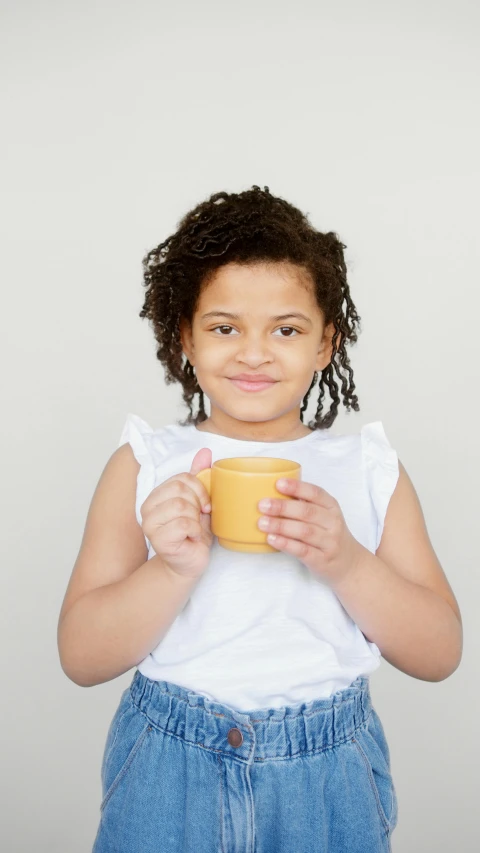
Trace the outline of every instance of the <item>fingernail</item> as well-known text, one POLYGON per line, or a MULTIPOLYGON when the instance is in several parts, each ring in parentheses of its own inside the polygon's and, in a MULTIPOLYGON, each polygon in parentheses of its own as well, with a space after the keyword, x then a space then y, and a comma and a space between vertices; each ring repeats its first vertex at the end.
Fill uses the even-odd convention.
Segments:
POLYGON ((258 505, 260 510, 267 510, 271 508, 271 500, 267 498, 260 500, 258 505))
POLYGON ((211 503, 207 503, 202 509, 203 509, 203 512, 210 512, 211 510, 211 503))
POLYGON ((288 485, 287 480, 283 478, 277 480, 277 486, 281 488, 286 488, 288 485))

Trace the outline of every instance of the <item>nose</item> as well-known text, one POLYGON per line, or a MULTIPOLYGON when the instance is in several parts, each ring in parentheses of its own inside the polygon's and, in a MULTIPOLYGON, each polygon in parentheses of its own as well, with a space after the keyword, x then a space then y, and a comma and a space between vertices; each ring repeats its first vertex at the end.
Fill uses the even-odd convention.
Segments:
POLYGON ((235 359, 236 362, 245 364, 252 368, 258 368, 261 364, 270 363, 274 360, 266 340, 262 335, 251 334, 244 335, 239 343, 235 359))

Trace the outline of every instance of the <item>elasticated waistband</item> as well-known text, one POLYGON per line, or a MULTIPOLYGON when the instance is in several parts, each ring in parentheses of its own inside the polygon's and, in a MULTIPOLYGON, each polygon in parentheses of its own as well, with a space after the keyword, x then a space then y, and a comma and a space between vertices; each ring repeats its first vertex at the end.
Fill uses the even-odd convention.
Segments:
POLYGON ((246 762, 291 758, 327 750, 346 742, 353 737, 356 729, 363 725, 371 712, 372 706, 368 676, 360 676, 348 687, 335 693, 330 697, 272 709, 266 708, 245 712, 238 711, 173 683, 148 679, 137 669, 130 687, 131 699, 152 725, 193 745, 246 762))

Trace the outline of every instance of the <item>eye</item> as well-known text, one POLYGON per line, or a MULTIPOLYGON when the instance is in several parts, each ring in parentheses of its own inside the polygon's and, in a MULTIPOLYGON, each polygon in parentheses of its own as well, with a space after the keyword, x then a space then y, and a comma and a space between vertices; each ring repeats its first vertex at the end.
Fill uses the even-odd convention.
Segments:
POLYGON ((218 330, 222 330, 219 334, 225 336, 229 336, 227 332, 225 335, 223 330, 230 330, 234 327, 232 327, 224 324, 213 328, 212 331, 217 332, 218 330))
MULTIPOLYGON (((282 331, 286 330, 290 333, 295 333, 295 336, 299 334, 298 330, 297 330, 292 327, 285 326, 276 331, 282 331)), ((280 336, 287 337, 291 337, 294 335, 290 334, 286 334, 288 335, 282 335, 280 336)))
MULTIPOLYGON (((231 336, 229 331, 234 331, 232 326, 225 324, 223 324, 212 328, 211 331, 223 336, 231 336)), ((296 329, 292 327, 284 326, 275 331, 285 332, 286 330, 287 334, 282 334, 279 336, 285 337, 289 337, 296 336, 301 333, 296 329)))

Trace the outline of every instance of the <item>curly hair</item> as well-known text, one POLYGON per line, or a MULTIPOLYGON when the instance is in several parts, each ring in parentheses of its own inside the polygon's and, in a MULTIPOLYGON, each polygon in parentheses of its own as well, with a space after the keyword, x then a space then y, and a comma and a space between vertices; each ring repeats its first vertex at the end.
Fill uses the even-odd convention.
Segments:
MULTIPOLYGON (((254 184, 251 189, 240 193, 217 192, 186 214, 179 222, 177 231, 145 256, 142 262, 146 295, 139 317, 150 320, 158 346, 155 354, 164 367, 166 383, 179 382, 183 388, 183 399, 190 413, 182 424, 199 423, 207 418, 204 406, 204 394, 197 381, 194 369, 188 360, 183 364, 184 357, 180 335, 180 321, 183 316, 191 324, 202 288, 210 281, 217 269, 231 262, 244 265, 261 262, 289 262, 306 269, 313 280, 316 300, 324 315, 325 325, 334 324, 332 356, 330 362, 321 372, 318 401, 314 420, 307 425, 312 429, 325 429, 331 426, 337 416, 340 398, 336 374, 341 384, 341 394, 347 410, 359 411, 352 370, 345 346, 357 342, 356 328, 361 319, 351 299, 343 251, 346 247, 334 232, 322 233, 313 228, 305 214, 283 199, 272 195, 266 185, 263 190, 254 184), (332 401, 329 411, 322 416, 326 387, 332 401), (192 401, 197 393, 200 399, 197 414, 193 414, 192 401)), ((316 371, 302 403, 300 417, 302 422, 310 394, 318 378, 316 371)))

